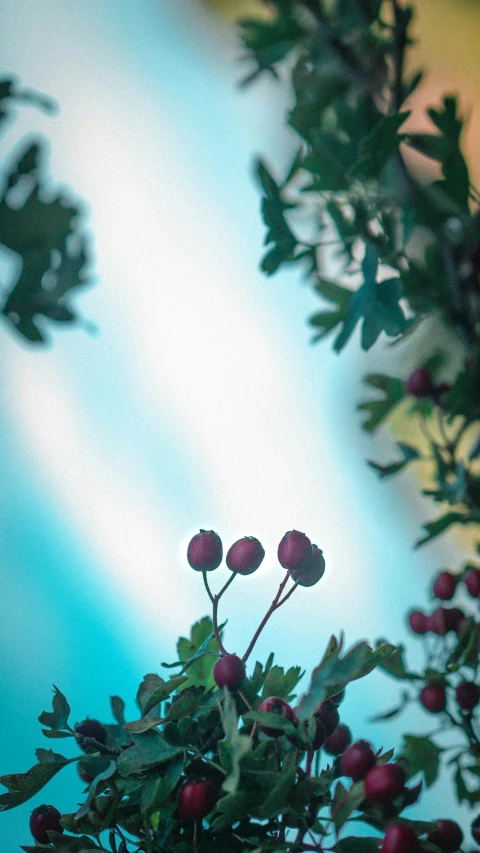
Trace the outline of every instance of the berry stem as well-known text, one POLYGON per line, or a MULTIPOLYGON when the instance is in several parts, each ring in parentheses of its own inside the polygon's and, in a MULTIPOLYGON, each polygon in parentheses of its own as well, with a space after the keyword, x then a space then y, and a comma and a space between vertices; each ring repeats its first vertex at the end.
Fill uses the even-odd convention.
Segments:
POLYGON ((306 772, 307 776, 311 776, 312 767, 314 755, 314 751, 310 750, 308 751, 307 751, 306 772))
POLYGON ((243 663, 245 663, 250 655, 263 629, 274 611, 283 604, 294 590, 296 585, 292 589, 285 597, 282 601, 280 600, 284 589, 290 577, 290 571, 287 571, 285 578, 280 585, 276 595, 255 633, 250 644, 247 649, 242 659, 243 663))
POLYGON ((219 599, 229 584, 233 580, 230 578, 221 591, 219 595, 213 595, 210 589, 207 578, 206 571, 202 571, 202 576, 207 593, 213 605, 213 609, 212 620, 214 633, 218 648, 222 655, 226 655, 228 654, 221 640, 218 625, 218 605, 219 599))

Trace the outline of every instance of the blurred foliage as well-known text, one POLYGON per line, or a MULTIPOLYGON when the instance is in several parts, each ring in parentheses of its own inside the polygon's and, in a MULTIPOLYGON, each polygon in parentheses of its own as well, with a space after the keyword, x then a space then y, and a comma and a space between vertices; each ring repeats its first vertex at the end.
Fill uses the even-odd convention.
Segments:
MULTIPOLYGON (((51 187, 45 168, 45 145, 42 140, 25 142, 6 159, 1 174, 0 205, 0 246, 5 250, 13 281, 4 286, 1 307, 2 316, 23 340, 41 344, 47 341, 46 325, 40 318, 63 324, 80 323, 77 313, 71 303, 72 291, 88 283, 87 268, 89 261, 88 240, 81 221, 83 211, 76 201, 51 187)), ((0 134, 5 132, 14 107, 22 103, 30 103, 50 112, 55 107, 51 101, 35 93, 20 89, 13 78, 0 79, 0 134)))

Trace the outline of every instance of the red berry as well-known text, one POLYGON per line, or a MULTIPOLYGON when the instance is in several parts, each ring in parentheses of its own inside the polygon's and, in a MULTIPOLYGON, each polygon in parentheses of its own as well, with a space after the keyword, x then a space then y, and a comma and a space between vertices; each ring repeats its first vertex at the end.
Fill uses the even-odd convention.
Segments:
POLYGON ((330 699, 326 699, 319 707, 315 713, 315 715, 322 723, 326 731, 328 737, 333 734, 339 723, 339 713, 336 704, 330 699))
POLYGON ((43 804, 33 810, 30 819, 30 830, 33 837, 37 842, 44 844, 49 844, 48 831, 54 831, 59 833, 63 833, 64 829, 59 822, 62 815, 56 808, 50 805, 43 804))
POLYGON ((411 628, 413 632, 419 635, 422 635, 426 633, 428 629, 428 624, 426 615, 420 611, 412 611, 409 615, 409 623, 411 628))
POLYGON ((235 654, 229 654, 219 658, 215 664, 213 670, 213 674, 214 680, 218 687, 222 688, 225 686, 232 690, 239 687, 245 679, 246 675, 246 670, 243 661, 235 654))
POLYGON ((93 781, 94 777, 85 769, 79 764, 77 766, 78 773, 83 782, 87 784, 89 784, 93 781))
POLYGON ((432 632, 441 636, 445 635, 447 631, 447 622, 444 609, 440 607, 435 610, 431 615, 427 617, 427 630, 432 632))
POLYGON ((312 555, 308 563, 304 569, 300 570, 292 570, 291 573, 292 579, 300 585, 306 587, 314 586, 321 578, 325 571, 325 560, 323 556, 323 552, 314 544, 312 546, 312 555))
POLYGON ((433 391, 433 386, 432 377, 430 371, 425 368, 417 368, 411 373, 406 382, 405 386, 407 394, 419 398, 429 397, 433 391))
POLYGON ((348 727, 343 724, 339 724, 331 735, 327 737, 324 745, 324 749, 327 754, 334 756, 341 755, 351 743, 351 733, 348 727))
POLYGON ((475 568, 471 568, 463 575, 463 581, 465 584, 470 595, 474 598, 480 597, 480 570, 475 568))
POLYGON ((476 817, 478 818, 475 818, 471 825, 471 832, 472 836, 477 843, 480 843, 480 816, 476 817))
POLYGON ((279 544, 278 549, 278 559, 280 563, 285 569, 298 571, 306 568, 312 556, 312 546, 310 540, 305 534, 295 530, 286 533, 279 544))
POLYGON ((383 841, 380 849, 382 853, 420 853, 421 847, 415 834, 406 824, 392 823, 387 827, 383 841))
POLYGON ((247 575, 255 571, 260 565, 265 555, 265 551, 259 540, 254 537, 245 536, 234 543, 229 549, 227 553, 226 560, 227 567, 232 571, 243 575, 247 575))
POLYGON ((444 819, 436 821, 436 828, 428 836, 428 840, 437 845, 443 853, 456 853, 461 845, 463 840, 463 833, 458 824, 451 820, 444 819))
POLYGON ((471 711, 478 704, 480 697, 480 688, 472 682, 468 681, 463 681, 456 687, 456 697, 458 705, 462 710, 471 711))
POLYGON ((346 749, 341 758, 341 766, 343 774, 349 777, 354 781, 358 781, 364 778, 367 773, 375 764, 375 754, 370 743, 364 740, 358 740, 346 749))
POLYGON ((428 684, 421 690, 419 698, 421 703, 426 709, 432 713, 439 713, 445 710, 446 704, 446 695, 445 688, 439 684, 428 684))
MULTIPOLYGON (((102 724, 98 720, 87 718, 86 719, 75 725, 74 728, 77 733, 83 737, 88 737, 93 738, 100 743, 106 744, 108 735, 106 730, 102 724)), ((90 752, 95 751, 95 747, 93 746, 81 746, 81 749, 85 752, 90 752)))
POLYGON ((459 632, 463 621, 465 618, 465 613, 459 608, 453 607, 455 608, 444 608, 444 615, 447 633, 449 631, 459 632))
POLYGON ((179 790, 178 795, 177 804, 181 815, 184 819, 201 820, 212 811, 216 801, 216 789, 212 779, 191 777, 185 781, 179 790))
POLYGON ((366 798, 374 802, 387 802, 394 799, 402 793, 405 787, 405 774, 401 767, 395 763, 386 763, 374 766, 367 774, 364 781, 365 793, 366 798))
POLYGON ((305 750, 316 751, 322 747, 326 739, 326 732, 324 726, 318 718, 313 717, 312 721, 315 727, 313 735, 309 738, 309 720, 299 724, 297 714, 297 708, 293 708, 294 723, 296 728, 299 728, 303 737, 290 735, 287 734, 287 739, 301 750, 305 750), (307 745, 310 739, 310 746, 307 745))
POLYGON ((457 582, 457 578, 449 572, 445 571, 438 575, 433 585, 433 592, 436 597, 442 600, 451 600, 455 592, 457 582))
POLYGON ((190 566, 197 571, 210 571, 218 568, 222 560, 223 554, 223 549, 221 540, 218 534, 213 531, 201 530, 190 541, 187 550, 187 559, 190 566))
MULTIPOLYGON (((269 697, 262 702, 258 709, 261 712, 272 713, 277 714, 284 719, 293 722, 295 718, 294 715, 293 710, 287 702, 278 697, 269 697)), ((267 726, 260 726, 260 730, 269 737, 276 738, 282 736, 283 732, 281 729, 272 728, 267 726)))

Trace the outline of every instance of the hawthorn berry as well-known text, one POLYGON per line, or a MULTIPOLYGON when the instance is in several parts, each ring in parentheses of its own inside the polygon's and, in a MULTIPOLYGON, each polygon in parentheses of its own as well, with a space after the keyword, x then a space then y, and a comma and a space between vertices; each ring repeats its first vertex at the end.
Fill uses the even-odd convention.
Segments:
POLYGON ((312 555, 308 563, 304 569, 291 571, 291 577, 295 582, 304 587, 309 587, 315 585, 322 577, 325 571, 325 560, 323 556, 323 552, 314 544, 312 544, 312 555))
POLYGON ((258 569, 265 555, 265 551, 259 540, 254 537, 246 536, 236 541, 229 549, 226 558, 226 565, 232 571, 244 575, 248 575, 258 569))
POLYGON ((452 631, 459 633, 462 623, 465 618, 465 614, 460 608, 455 607, 451 608, 444 608, 444 615, 446 627, 447 632, 452 631))
POLYGON ((421 691, 419 697, 420 702, 426 709, 432 713, 439 713, 445 710, 446 704, 446 692, 444 687, 439 684, 427 684, 421 691))
POLYGON ((387 763, 374 766, 367 774, 364 780, 365 797, 374 802, 387 802, 394 799, 404 791, 406 778, 403 770, 397 763, 387 763))
POLYGON ((315 716, 321 721, 325 728, 328 738, 335 730, 339 723, 339 714, 336 703, 329 699, 323 701, 315 713, 315 716))
POLYGON ((463 577, 463 581, 471 597, 476 598, 480 597, 480 570, 475 568, 469 568, 463 577))
MULTIPOLYGON (((87 718, 79 723, 75 724, 74 729, 77 733, 83 737, 87 737, 95 739, 98 742, 105 745, 108 737, 107 732, 103 725, 98 720, 87 718)), ((85 752, 95 751, 95 747, 93 746, 81 746, 81 749, 85 752)))
POLYGON ((419 635, 422 635, 426 633, 428 629, 428 625, 427 616, 420 611, 412 611, 409 615, 408 619, 411 628, 413 632, 419 635))
POLYGON ((472 711, 473 709, 478 703, 480 699, 480 688, 472 682, 464 680, 456 687, 456 699, 460 708, 465 711, 472 711))
POLYGON ((428 840, 439 847, 442 853, 456 853, 463 841, 463 833, 458 824, 451 820, 444 819, 436 821, 436 828, 428 836, 428 840))
POLYGON ((177 804, 179 812, 184 819, 201 820, 212 811, 216 801, 216 789, 212 779, 190 777, 181 786, 178 793, 177 804))
POLYGON ((445 635, 447 631, 446 619, 445 614, 445 609, 440 607, 435 610, 430 616, 427 616, 427 630, 431 631, 431 632, 441 636, 445 635))
POLYGON ((47 834, 48 831, 54 831, 59 833, 63 833, 64 829, 59 822, 62 815, 55 807, 51 805, 44 804, 37 807, 32 811, 29 824, 31 833, 36 842, 43 844, 49 844, 49 838, 47 834))
POLYGON ((405 387, 407 394, 419 398, 429 397, 433 391, 433 384, 431 372, 425 368, 416 368, 410 375, 405 383, 405 387))
POLYGON ((187 550, 187 559, 190 566, 197 571, 211 571, 218 568, 222 560, 223 554, 223 548, 221 540, 218 534, 212 530, 208 531, 201 529, 198 534, 194 535, 190 541, 187 550))
POLYGON ((475 818, 471 825, 471 832, 472 836, 477 843, 480 843, 480 816, 476 817, 478 818, 475 818))
POLYGON ((382 853, 420 853, 421 847, 415 834, 412 829, 404 824, 396 823, 392 823, 386 829, 382 844, 380 849, 382 853))
POLYGON ((213 677, 217 686, 221 688, 226 687, 233 690, 239 687, 246 677, 246 670, 245 665, 241 659, 235 654, 228 654, 219 658, 215 664, 213 670, 213 677))
POLYGON ((310 740, 310 746, 308 746, 309 734, 309 720, 302 723, 298 723, 297 708, 292 708, 295 727, 303 729, 303 738, 301 737, 287 734, 287 739, 301 750, 305 750, 316 751, 324 745, 326 738, 326 731, 321 721, 315 716, 311 719, 315 727, 313 735, 310 740))
POLYGON ((324 748, 325 752, 330 755, 335 756, 341 755, 351 743, 351 733, 349 728, 343 724, 338 724, 338 725, 331 735, 328 736, 325 741, 324 748))
POLYGON ((341 758, 341 766, 343 774, 354 781, 358 781, 364 778, 368 772, 375 764, 375 754, 370 743, 364 740, 358 740, 346 749, 341 758))
POLYGON ((436 598, 443 600, 451 600, 455 592, 457 582, 457 578, 449 572, 445 571, 438 575, 433 585, 433 592, 436 598))
POLYGON ((279 544, 278 549, 278 559, 283 568, 290 570, 300 571, 306 568, 312 556, 312 546, 308 537, 303 533, 293 529, 285 534, 279 544))
MULTIPOLYGON (((285 719, 293 723, 295 719, 293 710, 289 704, 281 698, 273 696, 266 699, 259 706, 258 711, 263 712, 276 714, 285 719)), ((273 738, 277 738, 283 735, 283 731, 280 729, 273 728, 266 726, 260 726, 260 730, 266 735, 273 738)))

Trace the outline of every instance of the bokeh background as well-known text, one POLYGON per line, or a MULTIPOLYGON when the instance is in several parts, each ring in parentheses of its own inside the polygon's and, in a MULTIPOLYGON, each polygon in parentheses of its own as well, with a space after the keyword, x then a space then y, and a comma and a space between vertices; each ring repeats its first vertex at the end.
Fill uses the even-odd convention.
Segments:
MULTIPOLYGON (((130 719, 135 718, 134 694, 141 677, 175 658, 175 641, 209 610, 200 575, 189 570, 185 557, 187 541, 200 527, 217 529, 227 546, 245 533, 260 538, 268 554, 257 575, 239 580, 221 603, 229 649, 242 653, 279 584, 276 545, 286 529, 303 529, 325 552, 328 572, 315 590, 300 590, 269 624, 257 646, 258 659, 274 648, 280 665, 300 663, 308 670, 318 662, 330 634, 344 628, 348 645, 361 638, 406 641, 405 611, 423 602, 431 576, 441 567, 458 565, 462 544, 449 539, 416 553, 410 548, 432 507, 421 500, 412 474, 389 486, 380 484, 363 459, 389 454, 390 437, 364 438, 355 412, 361 375, 381 363, 387 370, 391 354, 385 350, 366 356, 353 342, 339 360, 326 345, 312 348, 305 318, 318 306, 295 273, 266 281, 257 269, 264 235, 252 165, 259 152, 282 170, 295 144, 282 125, 289 94, 267 79, 245 92, 236 85, 244 72, 233 18, 256 3, 185 0, 40 0, 4 0, 0 6, 1 71, 57 99, 62 111, 55 119, 24 107, 0 144, 2 157, 27 133, 49 137, 51 178, 88 202, 87 220, 95 252, 93 287, 79 295, 78 306, 99 332, 57 330, 51 349, 26 348, 4 328, 0 335, 0 449, 2 484, 0 491, 0 773, 24 771, 34 763, 34 748, 46 744, 35 718, 50 705, 53 682, 69 697, 73 722, 90 715, 108 722, 110 694, 123 695, 130 719)), ((476 51, 480 35, 479 3, 474 0, 428 0, 419 8, 417 62, 425 61, 430 72, 420 96, 432 102, 445 90, 461 89, 463 107, 473 109, 466 140, 473 157, 480 127, 475 102, 480 85, 476 51)), ((397 685, 378 673, 350 687, 341 714, 357 736, 371 738, 378 747, 399 744, 400 732, 431 730, 431 718, 414 709, 390 725, 367 722, 371 715, 397 702, 397 685)), ((0 816, 1 848, 13 851, 28 840, 28 816, 33 806, 50 801, 63 811, 71 811, 83 791, 74 767, 69 767, 29 804, 0 816)), ((438 783, 410 813, 432 817, 460 815, 446 780, 438 783)), ((211 581, 223 584, 223 569, 211 581)))

